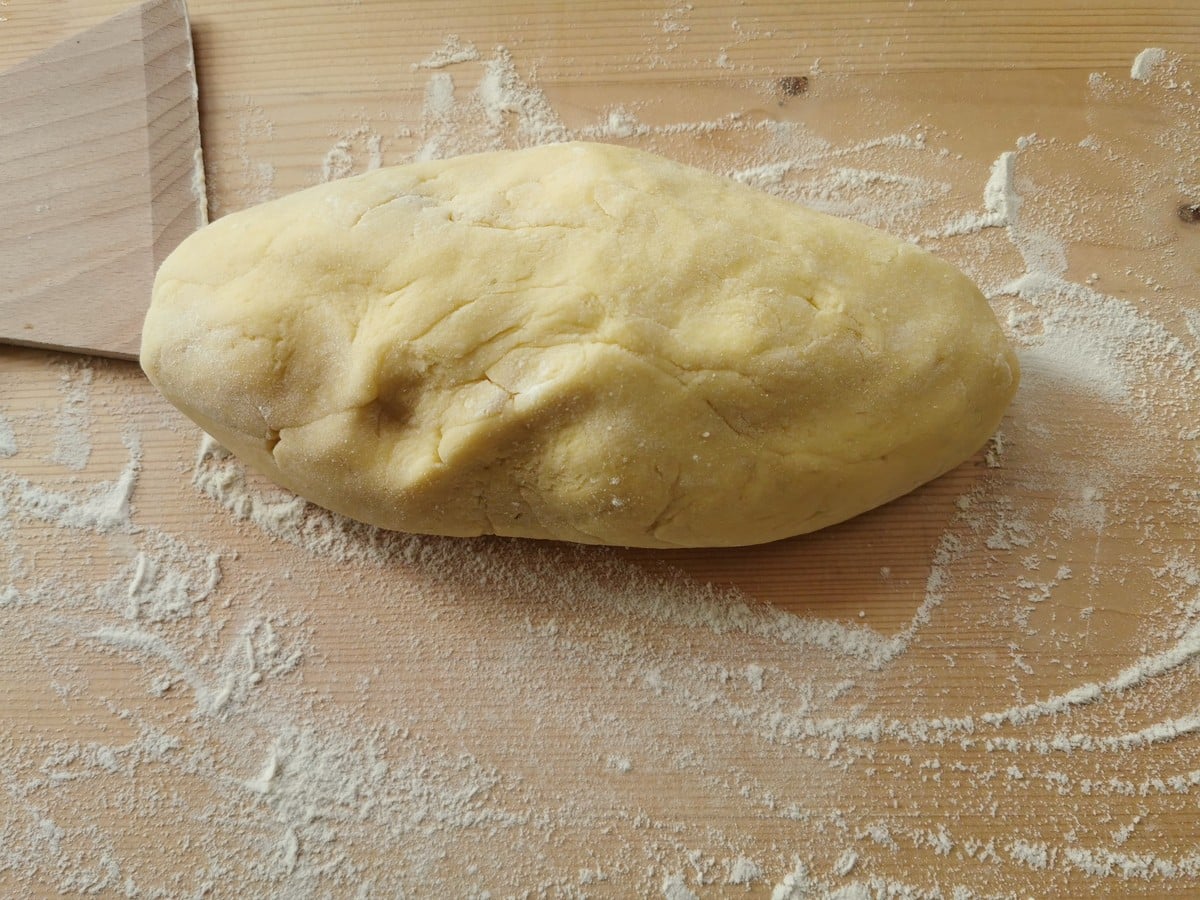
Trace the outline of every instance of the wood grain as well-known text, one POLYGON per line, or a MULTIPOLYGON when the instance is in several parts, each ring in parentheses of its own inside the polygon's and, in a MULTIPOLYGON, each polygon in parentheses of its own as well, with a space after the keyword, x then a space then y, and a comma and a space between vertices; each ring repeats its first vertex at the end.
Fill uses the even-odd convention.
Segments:
POLYGON ((0 340, 133 359, 137 354, 142 323, 157 263, 205 219, 206 208, 192 188, 201 150, 187 15, 182 0, 150 0, 39 53, 0 76, 0 264, 6 273, 0 288, 0 340))

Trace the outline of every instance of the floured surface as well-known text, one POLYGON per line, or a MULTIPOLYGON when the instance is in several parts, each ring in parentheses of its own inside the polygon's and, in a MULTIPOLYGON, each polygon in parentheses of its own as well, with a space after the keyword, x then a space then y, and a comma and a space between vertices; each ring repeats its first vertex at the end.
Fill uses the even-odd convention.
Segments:
POLYGON ((798 55, 776 70, 738 68, 773 29, 740 13, 722 54, 694 52, 712 12, 665 5, 634 21, 628 85, 538 84, 538 42, 508 44, 459 23, 409 49, 404 96, 343 119, 331 100, 319 127, 243 84, 213 97, 213 212, 380 164, 570 136, 626 142, 728 174, 777 194, 886 228, 941 253, 979 280, 1021 350, 1025 382, 998 438, 978 458, 915 494, 828 532, 746 551, 671 553, 410 537, 373 532, 305 506, 246 472, 177 416, 130 367, 5 349, 0 356, 0 676, 11 726, 0 732, 0 772, 8 804, 0 818, 0 887, 6 893, 72 892, 339 895, 727 896, 975 896, 1194 893, 1200 883, 1200 849, 1193 826, 1200 789, 1200 561, 1197 557, 1200 321, 1192 310, 1200 236, 1179 209, 1196 200, 1194 61, 1132 50, 1120 66, 1042 73, 836 77, 836 60, 798 55), (702 90, 655 84, 655 75, 685 54, 712 73, 702 90))

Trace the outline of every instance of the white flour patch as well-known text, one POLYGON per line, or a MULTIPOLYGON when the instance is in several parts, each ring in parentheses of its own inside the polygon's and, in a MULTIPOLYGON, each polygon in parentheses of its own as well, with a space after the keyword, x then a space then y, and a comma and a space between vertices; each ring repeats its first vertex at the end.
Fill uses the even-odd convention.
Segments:
POLYGON ((578 131, 579 138, 590 140, 603 140, 626 139, 645 136, 653 133, 654 129, 638 120, 634 112, 619 105, 606 113, 600 124, 586 126, 578 131))
POLYGON ((60 381, 61 404, 55 418, 55 444, 49 458, 53 462, 75 471, 81 471, 86 467, 92 451, 90 436, 91 417, 90 404, 90 391, 93 379, 93 370, 86 365, 74 363, 64 368, 60 381))
POLYGON ((1146 82, 1150 81, 1156 69, 1162 65, 1167 59, 1167 52, 1161 48, 1146 48, 1138 53, 1131 65, 1130 78, 1137 81, 1146 82))
POLYGON ((433 121, 446 121, 452 113, 454 108, 454 82, 452 76, 447 73, 438 73, 430 77, 426 89, 423 114, 433 121))
POLYGON ((664 879, 661 886, 661 894, 664 900, 699 900, 699 896, 689 889, 684 876, 677 874, 671 874, 664 879))
POLYGON ((1017 222, 1020 206, 1020 197, 1015 186, 1017 155, 1016 151, 1005 151, 993 162, 983 193, 983 213, 972 213, 961 216, 938 228, 926 230, 920 237, 925 238, 947 238, 974 234, 984 229, 1008 226, 1017 222))
POLYGON ((993 164, 989 178, 984 188, 984 203, 988 226, 1006 226, 1017 222, 1020 205, 1020 197, 1015 188, 1016 152, 1007 150, 999 156, 993 164))
POLYGON ((467 62, 478 60, 481 56, 473 43, 462 41, 458 35, 452 34, 446 37, 443 46, 435 50, 423 60, 413 65, 413 69, 438 69, 467 62))
POLYGON ((322 162, 320 181, 324 183, 379 168, 383 165, 383 145, 382 136, 364 124, 339 135, 338 139, 326 154, 322 162))
POLYGON ((41 521, 65 528, 93 530, 102 533, 130 529, 130 502, 141 464, 140 437, 128 431, 123 437, 130 459, 117 479, 89 485, 77 491, 63 491, 46 488, 28 479, 0 473, 0 489, 9 489, 9 515, 41 521))
POLYGON ((1186 309, 1184 312, 1186 326, 1192 338, 1200 345, 1200 310, 1186 309))
POLYGON ((258 158, 251 149, 268 142, 274 137, 275 126, 265 109, 250 97, 244 97, 236 114, 237 136, 235 140, 233 171, 211 153, 204 156, 206 186, 217 184, 228 185, 225 191, 207 191, 209 212, 214 219, 226 211, 220 198, 223 193, 232 193, 236 201, 234 208, 239 209, 265 202, 275 196, 276 167, 273 162, 258 158))
POLYGON ((168 535, 156 533, 137 554, 131 564, 118 575, 117 579, 101 588, 100 596, 115 608, 121 609, 126 619, 156 622, 173 621, 191 616, 195 606, 209 599, 221 581, 220 556, 212 552, 200 554, 168 535))
POLYGON ((164 664, 167 669, 167 682, 180 679, 194 694, 196 710, 203 714, 216 714, 224 707, 234 687, 231 681, 214 685, 207 684, 204 680, 186 661, 182 652, 168 644, 157 634, 133 627, 106 627, 84 635, 88 639, 117 650, 132 653, 139 659, 164 664))
POLYGON ((1 412, 0 415, 0 458, 5 458, 13 456, 18 452, 18 447, 14 431, 10 422, 1 412))
POLYGON ((726 880, 729 885, 743 885, 748 886, 762 878, 763 874, 761 867, 753 860, 739 856, 729 864, 729 875, 726 880))
POLYGON ((855 219, 877 227, 900 227, 927 209, 934 208, 948 193, 949 185, 944 182, 910 174, 895 164, 896 158, 907 152, 921 154, 926 148, 926 136, 920 129, 868 139, 836 147, 798 123, 763 122, 760 127, 766 134, 771 161, 733 169, 726 173, 735 180, 826 213, 855 219), (890 163, 892 168, 884 169, 863 165, 845 165, 852 160, 890 163))
POLYGON ((512 55, 501 47, 486 64, 483 77, 476 88, 476 95, 493 133, 498 137, 511 121, 515 123, 516 139, 519 146, 530 146, 569 140, 569 134, 558 115, 543 93, 532 86, 518 73, 512 55))
POLYGON ((856 851, 849 847, 839 856, 833 870, 833 874, 838 877, 844 877, 852 872, 858 862, 858 855, 856 851))

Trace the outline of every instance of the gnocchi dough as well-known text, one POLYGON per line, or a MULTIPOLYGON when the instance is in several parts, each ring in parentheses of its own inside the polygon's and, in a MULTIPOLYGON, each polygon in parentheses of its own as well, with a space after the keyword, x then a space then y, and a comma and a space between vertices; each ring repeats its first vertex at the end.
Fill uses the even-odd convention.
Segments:
POLYGON ((160 267, 143 332, 141 366, 166 398, 249 465, 318 505, 388 529, 458 536, 493 534, 642 547, 731 546, 771 541, 829 526, 891 500, 963 462, 991 436, 1018 385, 1018 363, 985 298, 966 276, 927 252, 863 225, 826 216, 722 178, 632 148, 575 142, 398 166, 319 186, 222 218, 188 238, 160 267))

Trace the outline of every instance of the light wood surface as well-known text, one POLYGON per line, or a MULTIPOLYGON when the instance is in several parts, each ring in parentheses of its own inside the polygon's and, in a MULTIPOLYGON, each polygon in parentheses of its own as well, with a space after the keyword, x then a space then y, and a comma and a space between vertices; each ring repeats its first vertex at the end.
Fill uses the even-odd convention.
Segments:
MULTIPOLYGON (((1197 461, 1200 229, 1185 213, 1200 197, 1198 62, 1200 7, 1193 3, 766 2, 666 4, 308 2, 193 0, 190 8, 201 93, 201 123, 213 215, 422 151, 524 141, 516 102, 494 123, 473 99, 491 72, 508 71, 569 130, 634 144, 725 173, 786 161, 792 167, 767 187, 915 238, 978 277, 1022 351, 1026 379, 997 441, 945 477, 884 508, 815 535, 754 549, 671 553, 386 537, 303 510, 202 445, 199 432, 156 396, 134 365, 0 347, 0 464, 0 811, 0 893, 245 896, 764 896, 812 881, 812 896, 1169 896, 1200 892, 1200 679, 1197 461), (953 221, 985 214, 983 188, 1001 154, 1015 153, 1020 223, 950 234, 953 221), (1142 82, 1129 76, 1145 48, 1166 51, 1142 82), (438 69, 435 52, 457 46, 479 55, 438 69), (1023 293, 1009 282, 1033 272, 1043 279, 1023 293), (184 612, 169 603, 186 575, 184 612)), ((110 0, 12 0, 0 8, 0 67, 13 64, 122 8, 110 0)))
POLYGON ((136 359, 148 294, 158 263, 206 218, 202 192, 192 189, 199 151, 199 125, 187 13, 182 0, 150 0, 65 39, 0 74, 0 266, 6 274, 0 292, 0 341, 136 359))

